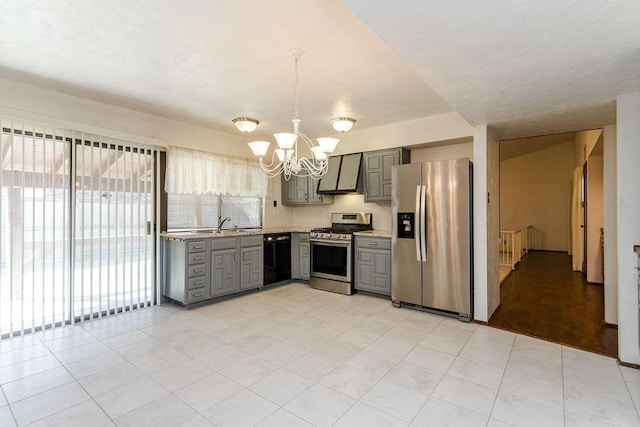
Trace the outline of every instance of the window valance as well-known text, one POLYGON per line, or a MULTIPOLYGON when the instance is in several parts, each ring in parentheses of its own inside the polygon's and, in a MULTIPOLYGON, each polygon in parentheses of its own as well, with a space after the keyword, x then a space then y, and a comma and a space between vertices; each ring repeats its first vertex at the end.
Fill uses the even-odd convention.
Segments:
POLYGON ((264 197, 266 185, 266 178, 260 169, 258 162, 255 160, 176 147, 169 147, 167 153, 165 190, 169 193, 203 195, 204 194, 226 194, 234 196, 253 197, 264 197))

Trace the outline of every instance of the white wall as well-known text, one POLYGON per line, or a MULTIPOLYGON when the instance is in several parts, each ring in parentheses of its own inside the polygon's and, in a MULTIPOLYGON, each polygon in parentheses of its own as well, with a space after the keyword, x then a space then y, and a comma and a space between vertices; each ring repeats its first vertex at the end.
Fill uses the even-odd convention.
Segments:
POLYGON ((473 128, 457 113, 453 112, 445 114, 434 116, 362 130, 353 130, 348 133, 337 135, 340 141, 334 154, 342 154, 396 147, 404 147, 411 148, 411 146, 460 139, 469 139, 473 133, 473 128))
POLYGON ((15 118, 36 121, 100 135, 153 144, 162 147, 171 145, 244 157, 253 157, 245 136, 234 135, 233 123, 229 123, 230 134, 207 128, 89 100, 53 91, 4 80, 0 80, 0 114, 15 118))
POLYGON ((605 256, 604 279, 605 317, 605 322, 609 324, 618 324, 618 309, 617 256, 617 207, 616 203, 617 199, 616 176, 617 172, 616 161, 616 125, 605 126, 603 131, 604 169, 603 173, 604 177, 604 204, 605 256))
POLYGON ((570 209, 572 176, 575 163, 575 141, 569 141, 500 162, 500 229, 513 231, 520 229, 524 230, 529 224, 535 229, 534 249, 558 251, 569 251, 570 233, 570 209))
POLYGON ((485 125, 474 127, 473 155, 474 159, 473 187, 474 199, 473 205, 474 209, 473 216, 474 230, 473 234, 474 248, 474 316, 476 320, 487 322, 500 303, 499 272, 499 178, 499 142, 485 125))
POLYGON ((445 145, 435 147, 417 148, 411 150, 411 163, 417 163, 429 161, 445 160, 457 158, 470 158, 473 162, 473 142, 445 145))
POLYGON ((617 253, 619 316, 618 336, 619 348, 619 359, 623 362, 640 365, 640 331, 639 300, 638 255, 633 252, 633 245, 640 245, 640 191, 638 183, 640 183, 640 127, 640 93, 617 96, 617 231, 617 253))
POLYGON ((601 247, 601 230, 604 226, 603 217, 603 156, 590 156, 587 160, 587 221, 586 225, 587 249, 586 259, 587 265, 587 281, 594 283, 604 283, 602 260, 603 253, 601 247))

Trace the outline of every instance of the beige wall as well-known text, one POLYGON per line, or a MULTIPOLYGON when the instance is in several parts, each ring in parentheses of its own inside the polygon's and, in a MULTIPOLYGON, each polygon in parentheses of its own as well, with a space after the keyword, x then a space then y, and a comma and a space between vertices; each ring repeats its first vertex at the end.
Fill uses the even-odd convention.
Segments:
POLYGON ((473 162, 473 142, 466 143, 445 145, 434 147, 420 148, 411 150, 411 163, 417 163, 431 161, 444 160, 458 158, 470 158, 473 162))
POLYGON ((604 283, 603 274, 602 259, 603 253, 601 248, 600 237, 601 229, 604 223, 603 214, 603 156, 590 156, 587 161, 587 221, 586 225, 587 249, 586 257, 587 265, 587 281, 595 283, 604 283))
POLYGON ((602 129, 596 129, 594 130, 590 130, 577 132, 575 139, 575 153, 576 166, 582 166, 591 153, 595 146, 598 140, 601 136, 603 131, 602 129))
POLYGON ((575 166, 576 149, 573 140, 507 160, 500 163, 500 229, 505 230, 525 229, 529 224, 534 227, 536 237, 534 249, 561 251, 569 251, 570 233, 569 222, 572 173, 575 166))

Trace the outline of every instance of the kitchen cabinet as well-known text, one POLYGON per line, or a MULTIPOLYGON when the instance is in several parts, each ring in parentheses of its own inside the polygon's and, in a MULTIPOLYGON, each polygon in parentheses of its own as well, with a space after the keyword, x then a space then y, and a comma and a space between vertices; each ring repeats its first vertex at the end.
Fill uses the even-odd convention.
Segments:
POLYGON ((392 166, 409 163, 410 159, 410 151, 403 148, 390 149, 366 152, 364 154, 364 167, 365 181, 364 202, 391 203, 391 170, 392 166))
POLYGON ((333 196, 317 194, 318 181, 310 177, 291 176, 288 181, 281 174, 281 182, 282 204, 287 205, 316 204, 329 204, 333 203, 333 196))
POLYGON ((164 241, 163 250, 163 294, 168 297, 183 304, 188 304, 205 300, 208 296, 207 284, 209 280, 209 272, 208 251, 209 247, 208 238, 199 240, 177 241, 164 241))
POLYGON ((244 247, 241 243, 240 257, 241 261, 240 282, 240 290, 245 290, 258 288, 262 286, 263 282, 263 252, 262 241, 260 240, 260 246, 244 247))
POLYGON ((194 240, 163 240, 163 295, 171 299, 186 305, 251 289, 261 288, 263 284, 263 235, 252 235, 250 236, 218 237, 194 240))
POLYGON ((292 278, 297 279, 306 280, 310 280, 310 238, 309 233, 292 233, 292 243, 291 247, 292 253, 291 257, 292 261, 292 278))
POLYGON ((391 239, 382 237, 355 236, 356 259, 355 262, 355 289, 375 293, 387 296, 391 296, 391 239))

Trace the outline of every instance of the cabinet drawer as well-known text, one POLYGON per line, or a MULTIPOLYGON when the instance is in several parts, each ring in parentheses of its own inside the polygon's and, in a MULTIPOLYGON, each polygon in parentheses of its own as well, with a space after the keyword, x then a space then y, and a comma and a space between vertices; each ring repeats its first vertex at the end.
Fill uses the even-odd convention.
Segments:
POLYGON ((235 236, 230 238, 213 238, 211 244, 211 248, 212 250, 235 249, 236 247, 236 240, 235 236))
POLYGON ((188 289, 191 290, 200 288, 204 287, 205 283, 205 278, 204 276, 202 277, 196 277, 188 279, 188 289))
POLYGON ((187 302, 189 303, 197 301, 203 300, 206 298, 204 289, 197 289, 195 290, 189 290, 187 294, 187 302))
POLYGON ((187 249, 188 253, 199 252, 204 252, 206 249, 206 241, 204 240, 201 240, 197 241, 189 241, 187 245, 187 249))
POLYGON ((254 236, 249 236, 241 237, 240 239, 240 243, 241 247, 246 248, 244 247, 262 246, 264 237, 263 235, 256 235, 254 236))
POLYGON ((299 241, 302 242, 308 242, 310 241, 310 237, 309 234, 305 233, 300 233, 298 234, 299 238, 299 241))
POLYGON ((200 265, 189 266, 188 269, 188 277, 203 276, 205 275, 205 268, 206 270, 205 264, 200 265))
POLYGON ((391 250, 391 239, 387 238, 383 238, 365 237, 356 236, 356 247, 375 249, 384 249, 391 250))
POLYGON ((188 257, 188 265, 200 264, 204 264, 206 260, 206 253, 202 252, 201 253, 197 253, 189 254, 188 257))

